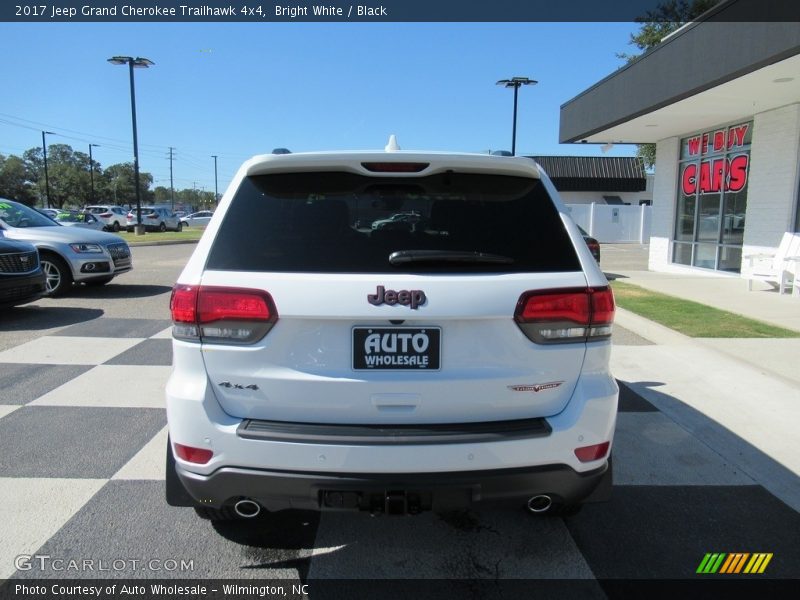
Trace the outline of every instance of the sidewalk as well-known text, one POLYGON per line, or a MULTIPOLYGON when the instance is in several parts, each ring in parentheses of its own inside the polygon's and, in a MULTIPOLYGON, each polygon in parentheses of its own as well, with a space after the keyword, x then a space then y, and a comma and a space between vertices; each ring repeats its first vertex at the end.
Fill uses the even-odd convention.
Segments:
MULTIPOLYGON (((654 291, 701 303, 785 328, 800 332, 800 297, 787 294, 782 295, 770 290, 768 285, 756 282, 752 292, 747 290, 747 282, 737 277, 717 277, 643 271, 618 271, 607 274, 622 281, 654 291)), ((710 347, 753 366, 764 372, 800 384, 800 337, 787 339, 763 338, 694 338, 695 343, 710 347)))
POLYGON ((787 293, 782 295, 763 282, 753 282, 753 292, 747 290, 747 280, 737 276, 721 275, 667 273, 637 270, 612 271, 607 276, 655 291, 694 301, 775 325, 800 332, 800 297, 787 293))
MULTIPOLYGON (((796 427, 800 420, 800 339, 717 339, 691 338, 619 308, 615 324, 650 341, 653 345, 631 345, 615 344, 612 348, 612 372, 666 414, 796 510, 800 510, 800 444, 797 440, 796 427)), ((611 271, 609 275, 648 289, 692 300, 800 331, 800 298, 759 290, 748 292, 746 280, 727 277, 708 277, 644 271, 611 271)))

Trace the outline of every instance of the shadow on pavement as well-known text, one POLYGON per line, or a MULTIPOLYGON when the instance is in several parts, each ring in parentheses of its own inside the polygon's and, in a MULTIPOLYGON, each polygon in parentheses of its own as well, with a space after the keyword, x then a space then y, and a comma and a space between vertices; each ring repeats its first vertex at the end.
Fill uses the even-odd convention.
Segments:
POLYGON ((145 285, 117 284, 112 283, 104 286, 98 286, 76 285, 73 289, 70 295, 76 297, 82 298, 105 299, 125 299, 150 297, 168 293, 173 289, 169 286, 143 284, 145 285))
POLYGON ((637 394, 713 450, 728 460, 791 508, 800 513, 800 477, 792 471, 752 444, 713 419, 673 396, 654 389, 665 384, 659 382, 649 381, 627 382, 619 381, 630 391, 637 394))
POLYGON ((220 536, 243 547, 244 554, 253 564, 242 568, 250 570, 267 569, 297 569, 301 579, 305 579, 308 574, 309 563, 306 557, 298 558, 294 552, 286 552, 284 556, 276 556, 275 549, 290 551, 313 548, 321 514, 315 511, 287 510, 274 513, 262 512, 259 516, 251 519, 228 521, 215 521, 210 523, 220 536))
POLYGON ((627 279, 628 277, 624 275, 614 273, 610 272, 604 272, 605 277, 610 281, 612 281, 618 279, 627 279))
POLYGON ((0 330, 8 331, 43 330, 82 323, 101 317, 105 312, 101 309, 26 305, 2 311, 2 318, 0 318, 0 330))

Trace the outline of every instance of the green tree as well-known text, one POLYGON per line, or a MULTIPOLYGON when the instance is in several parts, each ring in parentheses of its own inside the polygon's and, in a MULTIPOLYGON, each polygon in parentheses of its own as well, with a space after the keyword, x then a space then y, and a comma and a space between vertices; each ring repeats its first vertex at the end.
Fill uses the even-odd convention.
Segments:
MULTIPOLYGON (((68 206, 81 206, 90 200, 90 181, 88 155, 80 152, 76 152, 67 144, 53 144, 48 146, 47 167, 50 205, 57 208, 68 206)), ((47 196, 47 187, 44 175, 44 165, 42 148, 31 148, 24 153, 23 158, 28 166, 29 172, 36 173, 35 184, 38 195, 44 203, 47 196)))
POLYGON ((37 198, 34 186, 30 179, 28 168, 24 160, 18 156, 12 155, 6 157, 0 154, 0 197, 17 200, 18 201, 31 206, 35 204, 37 198))
POLYGON ((163 186, 157 186, 154 190, 154 202, 161 204, 171 202, 172 197, 171 193, 171 189, 163 186))
MULTIPOLYGON (((696 18, 720 2, 720 0, 667 0, 658 5, 654 10, 649 11, 642 17, 636 18, 637 22, 643 23, 639 31, 635 34, 631 34, 629 44, 636 46, 642 52, 637 54, 617 53, 617 57, 623 59, 628 63, 632 62, 651 49, 660 44, 664 37, 676 30, 688 22, 696 18)), ((639 144, 637 148, 637 155, 648 169, 655 165, 655 144, 639 144)))
MULTIPOLYGON (((110 165, 103 171, 101 185, 103 196, 115 204, 132 206, 136 204, 135 185, 135 178, 133 162, 110 165)), ((139 178, 140 200, 143 205, 153 203, 154 195, 150 188, 154 179, 150 173, 139 171, 139 178)))

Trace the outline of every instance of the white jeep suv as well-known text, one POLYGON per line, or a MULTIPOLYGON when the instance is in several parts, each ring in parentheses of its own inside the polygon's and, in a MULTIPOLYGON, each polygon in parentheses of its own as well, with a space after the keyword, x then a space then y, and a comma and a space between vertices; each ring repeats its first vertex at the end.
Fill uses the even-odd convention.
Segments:
POLYGON ((608 283, 544 172, 530 159, 484 155, 388 152, 274 154, 254 157, 240 168, 174 288, 172 299, 174 368, 166 389, 170 441, 167 451, 167 501, 214 519, 253 517, 260 512, 294 508, 325 510, 348 509, 397 514, 466 507, 478 501, 510 502, 540 513, 562 514, 589 500, 606 499, 611 487, 610 451, 616 420, 618 388, 608 369, 614 300, 608 283), (407 213, 420 215, 419 224, 378 229, 360 226, 407 213))

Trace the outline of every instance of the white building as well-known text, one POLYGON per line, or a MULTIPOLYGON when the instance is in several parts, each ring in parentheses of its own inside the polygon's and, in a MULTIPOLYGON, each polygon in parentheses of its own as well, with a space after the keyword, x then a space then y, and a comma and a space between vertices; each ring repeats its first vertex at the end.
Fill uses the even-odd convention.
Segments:
POLYGON ((775 250, 785 231, 800 231, 799 191, 800 187, 800 27, 797 22, 765 22, 745 21, 743 15, 758 14, 758 0, 728 0, 704 15, 698 22, 687 24, 638 59, 612 74, 561 106, 560 141, 590 143, 653 143, 657 144, 649 266, 653 270, 665 271, 678 270, 740 272, 746 268, 746 254, 775 250))

